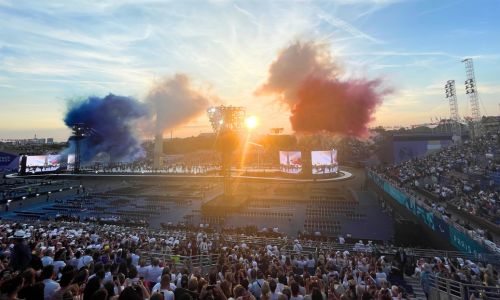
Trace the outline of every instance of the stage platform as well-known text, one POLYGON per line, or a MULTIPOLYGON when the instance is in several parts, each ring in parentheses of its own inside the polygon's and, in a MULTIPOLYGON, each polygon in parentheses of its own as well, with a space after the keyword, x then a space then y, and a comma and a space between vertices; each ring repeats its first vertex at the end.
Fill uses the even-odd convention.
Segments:
MULTIPOLYGON (((95 173, 81 173, 77 174, 63 173, 46 174, 21 176, 16 174, 6 175, 10 178, 57 179, 73 179, 73 180, 98 178, 117 179, 138 179, 142 178, 147 179, 159 178, 172 179, 172 180, 179 179, 185 180, 194 179, 221 179, 223 176, 209 174, 205 175, 191 174, 173 174, 132 172, 128 173, 122 172, 123 173, 113 172, 109 173, 97 172, 95 173)), ((291 177, 290 174, 285 174, 277 172, 268 173, 269 176, 253 176, 246 170, 239 171, 233 170, 231 177, 244 180, 255 181, 297 182, 305 183, 310 182, 331 182, 348 180, 354 178, 354 176, 351 172, 341 169, 336 176, 329 177, 319 176, 317 177, 303 178, 296 176, 291 177)))

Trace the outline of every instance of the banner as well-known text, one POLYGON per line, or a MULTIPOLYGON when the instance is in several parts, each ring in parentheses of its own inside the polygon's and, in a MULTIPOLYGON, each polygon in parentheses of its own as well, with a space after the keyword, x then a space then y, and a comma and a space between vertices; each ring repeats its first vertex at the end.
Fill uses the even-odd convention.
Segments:
POLYGON ((378 176, 374 172, 368 171, 367 175, 375 184, 381 188, 397 202, 404 207, 419 219, 423 221, 426 226, 433 230, 437 234, 448 240, 450 244, 460 251, 467 253, 472 253, 476 255, 479 253, 488 253, 487 249, 480 244, 465 233, 458 230, 452 225, 447 223, 439 217, 434 215, 432 211, 427 210, 424 206, 419 205, 415 200, 410 198, 387 181, 378 176))
POLYGON ((453 226, 449 226, 450 241, 452 245, 458 249, 463 252, 472 253, 476 255, 479 253, 483 253, 487 252, 484 247, 480 245, 465 233, 458 230, 453 226))
POLYGON ((435 231, 444 239, 448 240, 450 237, 449 226, 445 221, 438 217, 434 217, 434 222, 436 230, 435 231))

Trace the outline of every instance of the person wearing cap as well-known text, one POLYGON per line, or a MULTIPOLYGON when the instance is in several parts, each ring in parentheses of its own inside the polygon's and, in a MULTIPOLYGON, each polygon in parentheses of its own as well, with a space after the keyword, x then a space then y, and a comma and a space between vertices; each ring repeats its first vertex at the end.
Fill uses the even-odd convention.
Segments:
POLYGON ((14 271, 24 271, 28 266, 31 260, 32 254, 31 256, 31 251, 28 245, 26 240, 29 236, 22 230, 17 230, 12 237, 14 240, 14 246, 11 253, 11 265, 14 271))

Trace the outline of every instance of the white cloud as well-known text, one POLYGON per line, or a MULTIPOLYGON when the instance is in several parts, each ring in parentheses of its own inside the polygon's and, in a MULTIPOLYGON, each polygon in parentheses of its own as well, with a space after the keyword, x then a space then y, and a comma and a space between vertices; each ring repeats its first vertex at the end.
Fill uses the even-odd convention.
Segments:
POLYGON ((335 27, 351 34, 353 37, 365 39, 371 42, 379 44, 384 43, 383 41, 368 34, 360 30, 351 24, 337 17, 331 16, 332 15, 319 14, 318 17, 322 20, 335 27))
MULTIPOLYGON (((12 1, 0 0, 0 78, 0 85, 14 91, 26 91, 26 83, 47 87, 47 99, 63 98, 74 94, 115 92, 141 97, 155 79, 181 71, 191 75, 194 84, 207 89, 227 103, 245 106, 255 114, 270 116, 270 122, 281 122, 280 126, 288 127, 288 117, 279 106, 267 99, 254 99, 252 92, 266 77, 269 66, 279 51, 298 39, 320 40, 330 44, 334 56, 347 66, 346 74, 363 76, 372 71, 376 76, 384 72, 388 77, 399 76, 401 71, 411 75, 419 74, 423 68, 439 68, 440 60, 459 61, 462 57, 460 52, 431 51, 436 48, 412 48, 408 51, 387 38, 387 34, 378 32, 374 26, 364 23, 369 18, 376 18, 381 9, 400 1, 384 0, 343 0, 327 2, 290 1, 216 1, 105 0, 77 1, 17 1, 15 6, 7 7, 12 1), (15 13, 8 13, 15 8, 15 13)), ((393 109, 405 117, 413 111, 426 110, 434 104, 427 100, 441 98, 441 88, 420 83, 412 85, 423 87, 410 89, 399 82, 401 78, 395 78, 394 88, 401 91, 388 98, 381 110, 380 118, 391 115, 393 109)), ((500 55, 480 52, 470 55, 475 59, 496 62, 500 55)), ((480 93, 487 98, 498 92, 498 86, 479 85, 480 93)), ((23 96, 34 99, 38 96, 34 91, 30 96, 27 92, 23 96)), ((47 110, 56 105, 45 99, 47 110)), ((459 74, 463 76, 463 67, 458 63, 459 74)), ((405 84, 412 87, 410 78, 405 84)))

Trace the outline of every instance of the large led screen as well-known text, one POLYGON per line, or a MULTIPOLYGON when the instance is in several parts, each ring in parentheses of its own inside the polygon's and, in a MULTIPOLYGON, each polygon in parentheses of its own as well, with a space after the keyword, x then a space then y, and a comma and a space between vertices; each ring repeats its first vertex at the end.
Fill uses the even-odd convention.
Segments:
POLYGON ((288 173, 292 173, 296 174, 301 172, 302 170, 302 165, 301 152, 299 151, 281 151, 279 152, 280 158, 280 168, 282 172, 288 173))
POLYGON ((53 172, 54 171, 60 170, 62 166, 61 161, 62 158, 61 155, 40 155, 36 156, 27 156, 26 163, 26 173, 30 173, 53 172))
POLYGON ((337 150, 333 149, 328 151, 311 151, 312 174, 321 174, 338 173, 337 150))
POLYGON ((74 170, 75 158, 75 154, 68 154, 67 159, 67 169, 68 171, 72 171, 74 170))

